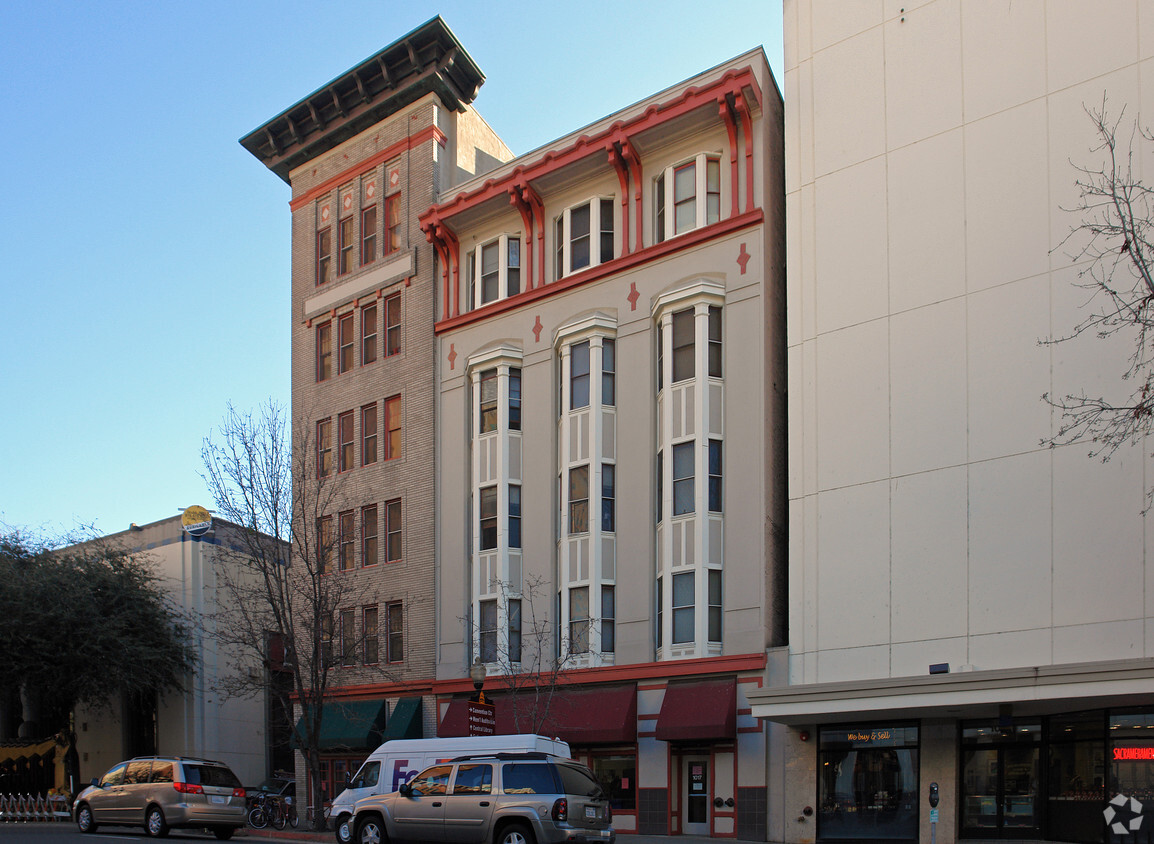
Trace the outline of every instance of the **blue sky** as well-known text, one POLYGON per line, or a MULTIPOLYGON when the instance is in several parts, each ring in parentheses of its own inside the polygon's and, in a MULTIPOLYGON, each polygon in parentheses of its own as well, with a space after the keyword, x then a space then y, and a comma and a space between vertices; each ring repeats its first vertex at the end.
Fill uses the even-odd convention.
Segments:
POLYGON ((213 432, 230 402, 245 410, 271 397, 287 404, 289 396, 289 188, 239 145, 238 139, 336 76, 439 13, 488 77, 474 105, 516 154, 521 154, 754 47, 763 46, 781 85, 781 0, 545 3, 533 2, 310 2, 251 0, 73 0, 0 0, 0 189, 0 288, 8 315, 0 336, 0 382, 6 411, 0 415, 0 528, 20 527, 51 536, 89 524, 106 533, 165 518, 194 503, 212 506, 200 475, 202 439, 213 432))

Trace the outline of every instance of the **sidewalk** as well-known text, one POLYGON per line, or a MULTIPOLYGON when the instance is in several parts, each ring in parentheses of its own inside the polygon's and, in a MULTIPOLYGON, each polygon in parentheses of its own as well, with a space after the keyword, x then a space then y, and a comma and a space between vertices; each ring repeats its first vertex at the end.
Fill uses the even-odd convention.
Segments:
MULTIPOLYGON (((265 829, 261 830, 247 828, 238 831, 237 837, 264 844, 278 844, 278 842, 326 842, 336 844, 335 833, 331 831, 320 833, 308 831, 286 829, 282 831, 265 829)), ((618 844, 717 844, 722 841, 726 844, 756 844, 731 838, 715 839, 699 836, 682 836, 646 835, 627 833, 619 833, 617 838, 618 844)))

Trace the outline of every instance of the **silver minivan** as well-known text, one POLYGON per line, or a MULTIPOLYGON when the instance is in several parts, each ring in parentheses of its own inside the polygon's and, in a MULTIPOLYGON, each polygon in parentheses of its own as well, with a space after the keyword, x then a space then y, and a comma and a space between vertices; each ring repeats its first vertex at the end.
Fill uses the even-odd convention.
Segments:
POLYGON ((221 841, 228 839, 245 824, 246 810, 245 790, 229 767, 221 762, 196 758, 155 756, 136 758, 118 763, 78 795, 73 805, 73 814, 81 832, 92 833, 101 825, 143 827, 147 835, 158 838, 166 836, 170 828, 210 829, 221 841))

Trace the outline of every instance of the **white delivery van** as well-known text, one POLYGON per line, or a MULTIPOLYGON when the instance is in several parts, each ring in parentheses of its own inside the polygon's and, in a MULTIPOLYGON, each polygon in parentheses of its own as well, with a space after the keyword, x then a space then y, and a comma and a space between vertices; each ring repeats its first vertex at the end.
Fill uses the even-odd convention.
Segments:
POLYGON ((531 734, 389 740, 376 749, 349 780, 348 785, 332 802, 329 816, 335 823, 338 840, 349 843, 351 836, 348 820, 352 815, 354 802, 364 797, 397 791, 400 785, 407 782, 426 767, 460 756, 506 752, 540 752, 568 759, 572 755, 567 742, 531 734))

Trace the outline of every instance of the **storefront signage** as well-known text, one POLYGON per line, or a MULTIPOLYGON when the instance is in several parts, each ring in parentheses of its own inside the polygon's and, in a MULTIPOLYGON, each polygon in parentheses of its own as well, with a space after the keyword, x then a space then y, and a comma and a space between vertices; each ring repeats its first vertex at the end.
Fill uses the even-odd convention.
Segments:
POLYGON ((823 730, 821 734, 823 745, 836 744, 847 744, 853 747, 890 747, 913 746, 917 741, 916 730, 904 727, 871 727, 873 728, 823 730))
POLYGON ((212 526, 211 514, 205 507, 194 505, 185 509, 182 514, 182 528, 193 537, 201 537, 210 530, 212 526))
POLYGON ((1113 750, 1113 761, 1154 761, 1154 747, 1115 747, 1113 750))

